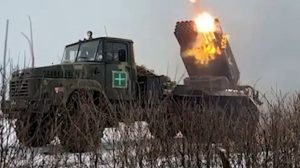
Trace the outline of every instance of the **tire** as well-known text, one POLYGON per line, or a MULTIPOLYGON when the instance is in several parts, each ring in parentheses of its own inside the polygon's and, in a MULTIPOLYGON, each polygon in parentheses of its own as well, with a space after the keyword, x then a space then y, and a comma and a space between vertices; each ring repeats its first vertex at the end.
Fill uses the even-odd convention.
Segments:
POLYGON ((44 146, 48 144, 53 140, 54 136, 52 124, 50 116, 48 116, 44 114, 21 114, 18 118, 15 124, 16 128, 15 126, 16 135, 18 139, 21 144, 27 147, 39 147, 44 146))
POLYGON ((181 130, 184 136, 188 142, 193 143, 221 143, 222 140, 223 142, 224 134, 228 133, 223 131, 227 131, 229 130, 224 127, 228 125, 223 123, 226 122, 225 111, 218 107, 214 105, 212 106, 214 107, 202 107, 198 108, 194 106, 190 106, 189 108, 185 109, 181 116, 182 116, 182 121, 181 130))
POLYGON ((149 130, 154 137, 158 139, 163 140, 173 139, 176 135, 178 132, 178 124, 177 115, 178 114, 174 113, 174 110, 172 102, 165 102, 164 107, 159 107, 158 109, 154 109, 154 112, 149 116, 148 117, 147 121, 149 130))
POLYGON ((72 93, 69 99, 61 119, 61 123, 62 123, 60 132, 59 137, 61 144, 67 151, 72 152, 86 152, 95 150, 99 147, 104 128, 105 128, 104 123, 104 116, 100 107, 94 101, 93 93, 85 90, 79 90, 81 91, 76 91, 72 93))
POLYGON ((187 140, 193 142, 208 143, 223 143, 228 141, 236 143, 242 143, 246 140, 255 137, 256 128, 258 121, 256 108, 254 107, 245 100, 237 98, 236 99, 232 99, 226 98, 223 104, 219 103, 212 103, 214 104, 206 103, 210 106, 202 106, 205 108, 198 108, 198 109, 193 106, 187 110, 182 113, 182 128, 180 129, 187 140))
POLYGON ((148 122, 148 127, 151 133, 151 135, 160 140, 166 140, 171 139, 175 137, 177 133, 176 129, 174 129, 172 122, 171 122, 166 119, 161 118, 163 122, 154 122, 152 121, 148 122))

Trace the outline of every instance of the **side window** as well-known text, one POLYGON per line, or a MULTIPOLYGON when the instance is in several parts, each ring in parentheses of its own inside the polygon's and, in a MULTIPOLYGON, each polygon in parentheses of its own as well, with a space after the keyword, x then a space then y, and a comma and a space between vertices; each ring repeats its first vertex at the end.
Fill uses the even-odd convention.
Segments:
POLYGON ((106 45, 106 60, 109 61, 113 61, 113 57, 114 53, 113 48, 113 43, 108 42, 106 45))
POLYGON ((114 47, 113 45, 114 50, 117 54, 116 53, 117 57, 117 60, 122 62, 126 62, 127 60, 127 45, 123 43, 114 43, 114 47))
POLYGON ((96 59, 95 60, 100 62, 103 61, 104 57, 103 56, 103 49, 102 42, 100 42, 97 52, 96 59))
POLYGON ((123 43, 118 43, 108 42, 106 45, 106 60, 109 61, 120 61, 125 62, 127 59, 127 54, 128 52, 127 45, 123 43))

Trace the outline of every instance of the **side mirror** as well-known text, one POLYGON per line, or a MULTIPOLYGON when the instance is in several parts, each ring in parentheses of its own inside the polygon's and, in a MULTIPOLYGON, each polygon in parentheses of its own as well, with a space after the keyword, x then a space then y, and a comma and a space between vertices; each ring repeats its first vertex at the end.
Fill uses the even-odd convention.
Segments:
POLYGON ((124 62, 126 62, 126 50, 122 49, 121 48, 118 52, 119 61, 124 62))

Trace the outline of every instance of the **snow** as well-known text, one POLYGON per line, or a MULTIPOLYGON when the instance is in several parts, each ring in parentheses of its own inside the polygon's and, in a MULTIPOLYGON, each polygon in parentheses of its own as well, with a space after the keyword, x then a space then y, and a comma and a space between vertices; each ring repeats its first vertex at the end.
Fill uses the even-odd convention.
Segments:
MULTIPOLYGON (((156 146, 159 145, 151 134, 147 126, 147 122, 136 122, 128 125, 121 122, 117 128, 105 128, 100 149, 95 152, 85 153, 69 153, 64 151, 60 145, 57 136, 48 146, 39 148, 28 148, 19 144, 14 129, 14 121, 11 121, 1 118, 0 123, 1 138, 0 167, 79 167, 97 167, 101 168, 108 167, 181 167, 183 159, 186 165, 191 164, 193 168, 196 164, 195 159, 189 160, 191 156, 187 154, 179 156, 179 153, 172 153, 168 155, 163 154, 160 156, 154 155, 152 159, 151 156, 153 150, 162 149, 156 146)), ((211 166, 216 167, 221 167, 221 162, 217 155, 214 155, 211 166)), ((244 165, 244 162, 238 162, 234 160, 230 162, 234 165, 244 165)), ((183 134, 179 133, 176 138, 180 143, 183 134)), ((214 148, 219 148, 222 152, 226 152, 225 149, 221 148, 217 145, 213 145, 214 148)), ((206 161, 202 155, 201 164, 205 165, 206 161)), ((231 157, 237 160, 237 158, 231 157)))
POLYGON ((1 140, 0 138, 1 147, 7 148, 8 147, 15 145, 17 140, 15 131, 14 130, 14 121, 11 121, 7 120, 0 115, 0 130, 1 140))
MULTIPOLYGON (((123 143, 145 139, 151 139, 152 137, 147 127, 147 123, 143 122, 138 122, 128 125, 120 123, 118 128, 107 128, 104 130, 101 147, 97 152, 79 154, 79 153, 66 153, 59 144, 59 139, 56 137, 48 146, 39 148, 28 148, 20 145, 16 137, 16 134, 14 130, 14 121, 8 120, 2 117, 0 121, 1 149, 0 147, 1 154, 0 167, 22 167, 26 166, 33 167, 66 167, 64 166, 73 167, 94 167, 97 162, 97 167, 108 167, 121 164, 114 159, 119 156, 124 152, 123 143)), ((129 146, 130 155, 135 155, 135 151, 129 146)))

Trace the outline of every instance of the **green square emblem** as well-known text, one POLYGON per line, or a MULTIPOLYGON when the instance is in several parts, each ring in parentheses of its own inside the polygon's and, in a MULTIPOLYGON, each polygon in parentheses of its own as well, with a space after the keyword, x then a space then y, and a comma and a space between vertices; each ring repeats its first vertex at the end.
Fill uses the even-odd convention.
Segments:
POLYGON ((127 88, 127 73, 123 71, 112 71, 112 87, 115 88, 127 88))

